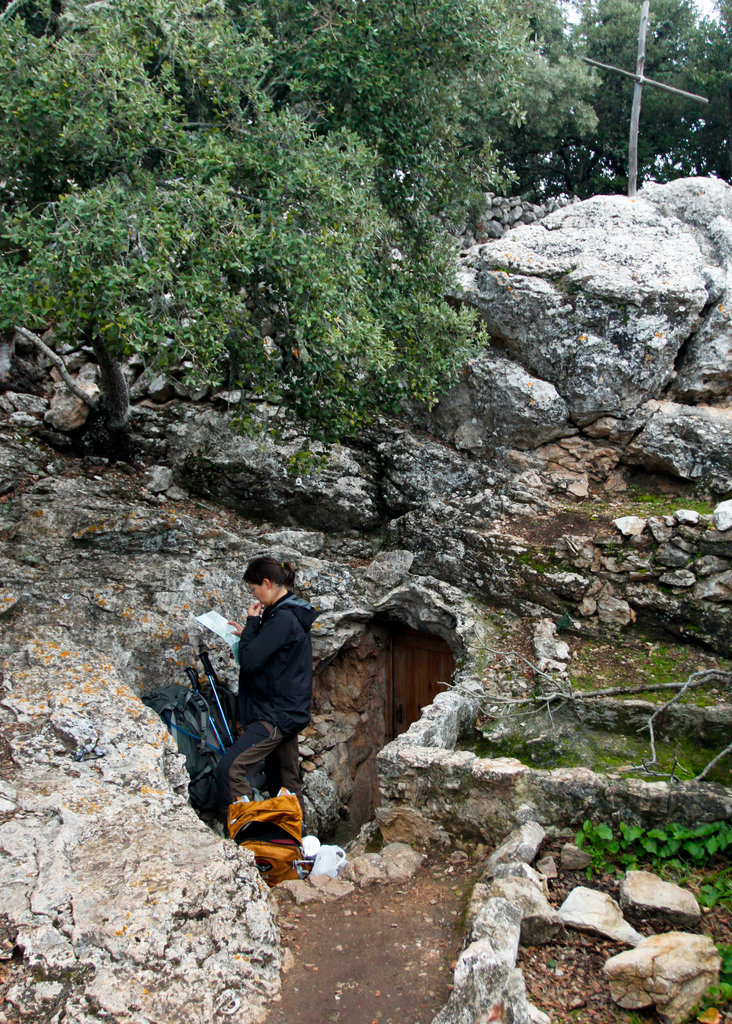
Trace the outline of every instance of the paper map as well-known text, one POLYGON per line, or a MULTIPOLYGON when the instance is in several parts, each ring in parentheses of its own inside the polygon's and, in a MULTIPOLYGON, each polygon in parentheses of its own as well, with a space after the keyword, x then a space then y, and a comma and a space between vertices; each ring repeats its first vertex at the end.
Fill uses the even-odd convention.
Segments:
POLYGON ((214 609, 199 616, 195 617, 196 621, 215 633, 228 643, 230 647, 234 650, 236 645, 239 641, 239 637, 234 633, 227 619, 214 609))

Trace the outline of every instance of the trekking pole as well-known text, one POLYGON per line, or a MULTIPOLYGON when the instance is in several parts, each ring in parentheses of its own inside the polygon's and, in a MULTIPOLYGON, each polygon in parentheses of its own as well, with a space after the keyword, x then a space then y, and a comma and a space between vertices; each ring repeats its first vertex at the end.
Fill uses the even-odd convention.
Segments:
POLYGON ((207 652, 200 652, 200 656, 210 684, 228 736, 231 744, 233 744, 234 740, 232 735, 218 695, 215 683, 218 682, 214 669, 207 652))
MULTIPOLYGON (((200 686, 197 672, 191 667, 187 667, 185 670, 191 682, 194 692, 200 692, 200 686)), ((211 714, 209 714, 209 720, 219 745, 221 752, 225 753, 225 748, 214 720, 211 714)))

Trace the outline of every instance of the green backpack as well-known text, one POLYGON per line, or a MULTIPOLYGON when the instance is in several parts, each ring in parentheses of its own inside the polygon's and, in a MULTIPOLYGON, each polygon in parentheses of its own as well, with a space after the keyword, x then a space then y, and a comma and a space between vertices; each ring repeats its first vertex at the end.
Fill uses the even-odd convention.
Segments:
POLYGON ((202 693, 179 684, 172 684, 154 693, 143 697, 142 701, 159 715, 176 741, 179 752, 185 756, 186 769, 190 777, 189 796, 192 805, 199 810, 211 810, 219 806, 218 789, 214 770, 225 749, 222 740, 211 715, 208 703, 202 693))

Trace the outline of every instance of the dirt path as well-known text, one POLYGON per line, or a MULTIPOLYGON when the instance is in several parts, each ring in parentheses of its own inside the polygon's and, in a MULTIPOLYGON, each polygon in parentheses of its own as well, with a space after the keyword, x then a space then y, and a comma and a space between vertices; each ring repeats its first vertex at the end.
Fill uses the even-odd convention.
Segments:
POLYGON ((289 897, 276 891, 285 964, 281 1000, 273 1006, 266 1024, 331 1024, 335 1022, 358 1024, 429 1024, 449 997, 455 963, 462 945, 462 925, 467 899, 477 871, 468 863, 453 864, 430 856, 412 879, 404 883, 374 884, 334 902, 296 907, 289 897))
MULTIPOLYGON (((457 853, 454 861, 431 854, 416 875, 406 883, 372 885, 355 891, 353 895, 325 904, 310 904, 299 908, 282 892, 276 891, 285 967, 280 1001, 273 1004, 265 1024, 429 1024, 450 996, 454 966, 462 948, 464 916, 471 889, 484 866, 457 853)), ((607 959, 627 948, 599 937, 568 930, 545 946, 521 947, 517 965, 524 974, 528 998, 547 1013, 554 1024, 638 1024, 638 1020, 659 1024, 653 1010, 638 1014, 620 1009, 612 1000, 601 969, 607 959)), ((550 901, 557 908, 573 887, 585 884, 619 898, 619 879, 614 875, 595 875, 589 882, 581 872, 571 872, 549 881, 550 901)), ((700 928, 718 942, 732 943, 732 912, 720 905, 703 916, 700 928)), ((672 930, 667 921, 629 914, 629 920, 644 934, 672 930)), ((548 850, 559 863, 559 848, 548 850)))

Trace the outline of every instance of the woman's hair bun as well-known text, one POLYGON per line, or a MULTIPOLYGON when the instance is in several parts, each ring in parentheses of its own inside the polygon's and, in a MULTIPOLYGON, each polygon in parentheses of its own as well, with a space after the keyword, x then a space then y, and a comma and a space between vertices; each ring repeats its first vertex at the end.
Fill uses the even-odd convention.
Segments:
POLYGON ((282 586, 290 587, 295 583, 296 570, 292 563, 278 560, 270 556, 261 556, 249 562, 244 574, 244 582, 260 585, 265 579, 282 586))

